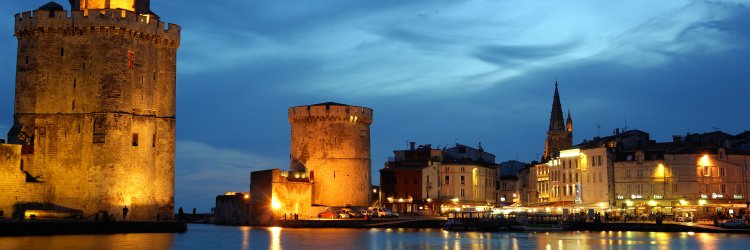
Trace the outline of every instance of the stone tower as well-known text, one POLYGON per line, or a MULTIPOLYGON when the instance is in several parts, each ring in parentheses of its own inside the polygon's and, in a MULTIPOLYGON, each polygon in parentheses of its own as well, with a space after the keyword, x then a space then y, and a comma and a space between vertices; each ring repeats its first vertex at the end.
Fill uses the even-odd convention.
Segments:
POLYGON ((542 158, 542 162, 545 162, 551 159, 558 151, 566 149, 572 146, 572 140, 573 126, 572 119, 568 111, 568 117, 567 124, 563 117, 563 113, 558 88, 558 84, 556 80, 549 129, 547 133, 547 138, 545 142, 545 150, 542 158))
POLYGON ((307 171, 313 183, 312 204, 331 206, 369 206, 369 191, 371 186, 370 129, 372 121, 372 109, 335 103, 323 103, 314 105, 289 108, 289 121, 291 125, 291 144, 290 165, 292 170, 299 171, 307 171))
POLYGON ((156 219, 158 213, 163 218, 173 214, 175 129, 176 53, 180 43, 180 27, 173 24, 165 25, 149 8, 148 0, 70 0, 73 12, 66 12, 60 4, 50 3, 35 11, 15 15, 15 32, 18 42, 15 110, 14 125, 8 133, 9 143, 23 145, 20 168, 26 176, 26 190, 34 195, 16 196, 14 202, 19 208, 29 204, 44 209, 79 211, 91 219, 94 213, 105 212, 120 214, 123 206, 128 206, 131 219, 156 219))

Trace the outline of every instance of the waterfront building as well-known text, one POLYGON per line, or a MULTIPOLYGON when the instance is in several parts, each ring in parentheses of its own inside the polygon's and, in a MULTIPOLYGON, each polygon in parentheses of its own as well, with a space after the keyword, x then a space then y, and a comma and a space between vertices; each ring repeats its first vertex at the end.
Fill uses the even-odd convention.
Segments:
POLYGON ((480 145, 477 149, 464 145, 456 144, 456 146, 445 150, 445 156, 439 170, 439 178, 442 183, 440 187, 441 199, 452 199, 454 207, 477 206, 484 206, 491 205, 496 203, 495 184, 496 172, 499 166, 494 162, 495 156, 487 152, 480 145))
POLYGON ((373 116, 373 109, 330 102, 312 105, 293 107, 288 109, 288 117, 291 128, 290 159, 290 167, 292 171, 309 173, 310 179, 314 181, 312 203, 323 206, 370 206, 371 193, 370 127, 373 116))
POLYGON ((400 212, 409 213, 415 213, 417 209, 429 214, 450 209, 491 205, 496 203, 495 184, 495 177, 498 165, 494 163, 495 156, 484 151, 481 147, 475 148, 459 144, 454 147, 445 149, 433 149, 429 144, 417 147, 412 143, 409 150, 398 150, 381 171, 381 201, 384 206, 400 212))
POLYGON ((518 176, 514 175, 505 175, 498 178, 497 183, 498 185, 496 189, 497 198, 496 199, 498 206, 510 206, 520 202, 520 199, 517 187, 519 181, 518 176))
POLYGON ((394 151, 394 157, 390 159, 380 171, 381 194, 380 201, 383 206, 401 214, 433 214, 439 210, 440 194, 440 184, 438 180, 438 171, 441 165, 443 157, 442 150, 434 149, 429 145, 421 145, 418 147, 412 142, 409 150, 400 150, 394 151))
POLYGON ((247 225, 251 222, 249 221, 250 203, 250 194, 246 192, 228 192, 223 195, 216 196, 216 201, 213 213, 214 215, 214 223, 222 225, 247 225))
POLYGON ((2 145, 3 156, 0 162, 0 216, 23 217, 28 209, 93 218, 100 213, 119 214, 124 205, 129 208, 128 219, 149 220, 173 217, 174 207, 176 74, 177 50, 180 45, 181 27, 165 23, 149 9, 149 0, 87 0, 70 2, 72 11, 66 11, 62 5, 51 2, 33 11, 15 15, 15 35, 18 40, 14 123, 8 134, 8 145, 2 145))
POLYGON ((519 198, 520 204, 524 206, 530 206, 530 205, 538 202, 538 194, 536 186, 537 182, 536 174, 533 170, 533 167, 536 162, 532 163, 533 164, 528 164, 517 173, 518 182, 516 188, 519 198))
POLYGON ((312 105, 292 107, 288 111, 288 117, 291 128, 290 159, 290 172, 276 169, 252 172, 250 186, 250 209, 251 225, 272 225, 277 220, 285 218, 290 219, 295 215, 298 219, 317 218, 318 213, 329 207, 368 207, 373 199, 370 171, 370 126, 372 122, 373 109, 330 102, 312 105))
POLYGON ((312 193, 314 184, 308 172, 284 171, 277 169, 257 171, 251 173, 250 198, 250 225, 273 225, 276 221, 284 219, 292 220, 295 215, 300 219, 304 219, 317 218, 317 210, 312 208, 312 193))

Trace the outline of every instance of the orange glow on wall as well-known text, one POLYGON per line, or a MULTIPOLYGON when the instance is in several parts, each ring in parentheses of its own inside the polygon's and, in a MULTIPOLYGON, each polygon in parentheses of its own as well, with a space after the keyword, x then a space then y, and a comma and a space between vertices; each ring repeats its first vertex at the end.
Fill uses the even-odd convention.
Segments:
POLYGON ((134 11, 134 0, 82 0, 81 3, 80 10, 97 9, 123 9, 125 10, 134 11), (109 6, 107 6, 107 2, 109 2, 109 6))

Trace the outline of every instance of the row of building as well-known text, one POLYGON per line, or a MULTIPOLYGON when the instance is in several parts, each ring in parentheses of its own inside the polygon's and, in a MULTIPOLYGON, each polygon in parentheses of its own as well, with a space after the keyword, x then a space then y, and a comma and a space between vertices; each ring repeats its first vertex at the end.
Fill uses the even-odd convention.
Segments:
POLYGON ((750 155, 750 131, 735 135, 719 132, 675 136, 672 142, 654 142, 648 133, 637 130, 622 132, 618 131, 612 136, 587 140, 580 144, 558 152, 546 162, 535 164, 516 174, 516 188, 521 198, 519 202, 525 207, 576 207, 590 209, 615 210, 624 214, 645 215, 658 213, 673 214, 679 213, 706 216, 718 213, 745 213, 748 204, 748 159, 750 155))
POLYGON ((397 212, 409 214, 432 214, 467 208, 481 210, 497 207, 523 207, 530 210, 559 211, 565 208, 572 209, 608 211, 618 214, 647 215, 659 213, 689 216, 706 216, 718 213, 732 214, 746 213, 748 205, 748 157, 750 153, 750 132, 731 135, 720 131, 708 133, 677 136, 671 142, 655 142, 648 133, 638 130, 621 131, 617 128, 611 136, 593 138, 573 146, 573 123, 570 110, 564 120, 558 87, 556 83, 549 128, 541 162, 524 163, 513 161, 496 164, 494 155, 484 151, 482 147, 474 148, 458 144, 450 148, 435 149, 428 145, 416 146, 413 142, 408 150, 396 150, 380 172, 380 189, 375 189, 380 204, 397 212))

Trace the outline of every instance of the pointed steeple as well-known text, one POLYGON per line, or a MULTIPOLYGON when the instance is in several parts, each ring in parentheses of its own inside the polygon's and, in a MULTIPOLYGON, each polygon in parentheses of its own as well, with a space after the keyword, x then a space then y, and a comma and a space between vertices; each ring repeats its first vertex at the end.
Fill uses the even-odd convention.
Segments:
POLYGON ((555 85, 555 89, 551 114, 550 122, 549 131, 561 131, 565 130, 565 122, 563 116, 562 106, 560 100, 557 79, 555 85))
POLYGON ((566 127, 568 132, 572 132, 573 130, 573 123, 571 115, 570 110, 568 110, 568 114, 567 118, 566 127))

